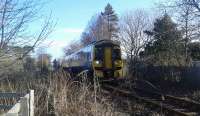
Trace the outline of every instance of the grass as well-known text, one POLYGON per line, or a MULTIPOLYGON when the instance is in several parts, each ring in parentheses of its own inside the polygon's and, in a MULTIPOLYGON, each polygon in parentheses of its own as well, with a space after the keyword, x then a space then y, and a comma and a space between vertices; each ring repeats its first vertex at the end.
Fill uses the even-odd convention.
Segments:
MULTIPOLYGON (((64 115, 69 116, 76 116, 81 115, 87 116, 91 115, 98 116, 116 115, 111 104, 109 103, 104 102, 100 102, 96 99, 103 99, 102 96, 96 95, 99 93, 96 91, 92 91, 94 90, 93 86, 89 85, 85 82, 72 81, 69 75, 65 73, 61 72, 57 72, 59 73, 53 73, 48 75, 48 78, 43 78, 23 77, 28 74, 23 74, 24 76, 12 78, 12 76, 7 78, 4 80, 0 82, 0 91, 3 92, 26 92, 31 89, 35 89, 35 115, 38 116, 43 116, 53 114, 60 116, 64 115)), ((102 100, 100 101, 104 101, 106 100, 102 100)))
POLYGON ((51 90, 53 94, 54 100, 54 106, 56 115, 60 115, 58 116, 65 114, 68 116, 114 116, 119 115, 119 113, 114 111, 113 106, 111 103, 107 102, 105 97, 100 95, 98 90, 100 89, 98 87, 94 89, 94 86, 91 85, 87 83, 84 77, 82 82, 72 81, 68 78, 66 78, 66 75, 62 73, 58 73, 60 74, 55 74, 51 79, 51 90))
MULTIPOLYGON (((87 82, 87 76, 83 74, 81 77, 82 81, 74 81, 67 73, 60 71, 61 72, 53 73, 49 74, 48 77, 44 77, 38 78, 30 77, 29 78, 30 74, 20 74, 20 76, 16 78, 14 75, 0 82, 0 91, 21 92, 25 92, 31 89, 35 89, 35 116, 44 116, 48 115, 65 116, 123 116, 130 115, 130 113, 125 112, 128 108, 135 116, 146 115, 159 116, 157 113, 150 111, 142 104, 133 101, 131 102, 127 101, 127 102, 118 102, 121 100, 114 99, 106 95, 102 94, 98 85, 99 84, 94 84, 97 86, 93 86, 87 82)), ((123 99, 120 101, 125 101, 127 99, 123 99)))

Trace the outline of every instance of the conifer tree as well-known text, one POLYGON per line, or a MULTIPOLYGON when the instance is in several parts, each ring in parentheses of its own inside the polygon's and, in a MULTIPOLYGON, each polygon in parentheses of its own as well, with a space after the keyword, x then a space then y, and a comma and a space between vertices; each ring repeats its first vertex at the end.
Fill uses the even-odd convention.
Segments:
POLYGON ((118 29, 119 31, 118 22, 119 20, 117 15, 110 4, 108 3, 105 8, 103 13, 101 13, 103 17, 104 21, 104 29, 107 31, 104 33, 105 37, 107 37, 108 39, 112 39, 113 37, 117 37, 118 29))
POLYGON ((154 41, 153 41, 147 45, 145 49, 145 53, 147 56, 151 56, 150 60, 154 62, 153 63, 157 65, 174 66, 178 66, 183 65, 185 64, 184 51, 184 46, 182 37, 181 33, 182 32, 177 29, 177 25, 172 21, 171 17, 167 14, 165 14, 162 18, 158 19, 155 21, 153 30, 151 32, 152 36, 153 34, 154 41))

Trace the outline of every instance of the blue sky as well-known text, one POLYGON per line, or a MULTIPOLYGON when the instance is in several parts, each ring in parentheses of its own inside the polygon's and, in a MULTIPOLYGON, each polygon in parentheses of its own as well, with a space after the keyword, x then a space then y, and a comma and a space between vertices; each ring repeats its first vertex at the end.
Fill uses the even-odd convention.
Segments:
POLYGON ((62 56, 63 54, 63 50, 64 46, 66 46, 71 42, 78 41, 80 37, 81 33, 87 25, 88 22, 92 16, 99 12, 103 11, 107 3, 111 4, 118 15, 120 17, 121 14, 126 11, 130 10, 143 9, 149 11, 154 7, 155 7, 155 2, 159 1, 157 0, 52 0, 46 4, 43 10, 43 14, 45 15, 49 15, 51 11, 53 18, 57 24, 55 28, 53 33, 49 36, 42 46, 48 47, 47 52, 51 54, 54 58, 58 58, 62 56))

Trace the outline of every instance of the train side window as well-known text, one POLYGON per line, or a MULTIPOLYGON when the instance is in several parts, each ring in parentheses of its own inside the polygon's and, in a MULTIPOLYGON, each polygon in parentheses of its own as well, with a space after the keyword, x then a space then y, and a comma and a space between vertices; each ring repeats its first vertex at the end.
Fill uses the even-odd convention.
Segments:
POLYGON ((121 54, 120 49, 113 49, 112 59, 115 60, 121 60, 121 54))

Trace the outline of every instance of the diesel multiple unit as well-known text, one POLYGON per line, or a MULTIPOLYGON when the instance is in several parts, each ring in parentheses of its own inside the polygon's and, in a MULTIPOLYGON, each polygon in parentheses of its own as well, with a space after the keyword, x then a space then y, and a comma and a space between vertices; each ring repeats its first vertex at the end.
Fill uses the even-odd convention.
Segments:
POLYGON ((123 74, 122 73, 123 63, 122 63, 120 46, 119 44, 113 41, 109 40, 102 40, 93 43, 68 56, 66 58, 66 63, 65 70, 69 70, 71 73, 76 74, 84 70, 88 70, 89 72, 97 77, 104 79, 115 78, 121 78, 123 74))

